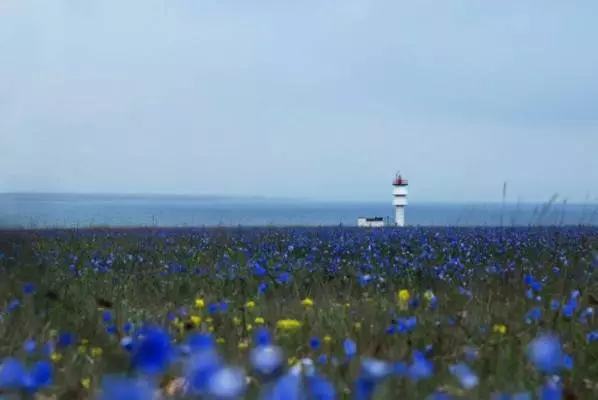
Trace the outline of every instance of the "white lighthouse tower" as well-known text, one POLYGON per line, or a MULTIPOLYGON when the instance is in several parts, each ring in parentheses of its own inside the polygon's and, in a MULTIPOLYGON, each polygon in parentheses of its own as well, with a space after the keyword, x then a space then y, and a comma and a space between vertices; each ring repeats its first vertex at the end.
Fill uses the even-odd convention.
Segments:
POLYGON ((405 226, 405 208, 407 205, 408 185, 408 181, 401 176, 398 172, 393 182, 393 205, 395 208, 395 225, 401 227, 405 226))

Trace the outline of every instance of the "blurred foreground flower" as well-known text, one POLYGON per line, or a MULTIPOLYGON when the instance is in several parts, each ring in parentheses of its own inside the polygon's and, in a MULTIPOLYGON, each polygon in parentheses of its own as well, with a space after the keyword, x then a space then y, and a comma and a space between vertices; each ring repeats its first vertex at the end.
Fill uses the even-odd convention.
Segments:
POLYGON ((4 360, 0 367, 0 389, 5 390, 17 390, 32 394, 52 384, 54 377, 54 367, 49 361, 41 360, 34 363, 28 371, 23 362, 15 358, 9 358, 4 360))
POLYGON ((210 376, 208 383, 208 391, 209 395, 218 400, 239 399, 244 393, 247 385, 246 380, 247 377, 243 369, 236 367, 223 367, 210 376))
POLYGON ((267 381, 278 377, 282 371, 284 366, 284 353, 280 347, 272 345, 261 345, 251 350, 250 357, 250 362, 251 366, 259 377, 263 380, 267 381))
POLYGON ((173 354, 173 350, 171 347, 171 340, 167 332, 156 328, 150 328, 138 342, 133 345, 131 362, 133 367, 139 372, 146 374, 159 374, 164 372, 168 367, 171 361, 173 354))
POLYGON ((103 379, 98 400, 149 400, 154 398, 156 392, 156 388, 152 387, 148 382, 136 379, 120 377, 112 377, 108 376, 103 379))
POLYGON ((478 377, 475 373, 467 364, 463 363, 459 363, 454 365, 449 366, 449 372, 459 380, 459 382, 464 389, 470 389, 478 385, 479 381, 478 377))
POLYGON ((558 337, 552 334, 542 334, 534 339, 528 346, 527 353, 528 353, 528 357, 536 369, 542 373, 553 374, 559 371, 563 367, 564 355, 560 341, 558 337))

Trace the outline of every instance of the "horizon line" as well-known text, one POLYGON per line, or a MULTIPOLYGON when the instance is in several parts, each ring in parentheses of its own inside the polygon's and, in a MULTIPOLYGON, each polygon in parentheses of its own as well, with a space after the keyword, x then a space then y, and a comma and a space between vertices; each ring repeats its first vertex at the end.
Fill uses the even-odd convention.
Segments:
MULTIPOLYGON (((329 199, 320 199, 293 197, 258 195, 244 195, 238 194, 234 195, 216 194, 182 193, 137 193, 115 192, 90 192, 28 191, 0 192, 0 196, 17 196, 21 195, 54 196, 86 196, 109 197, 150 198, 170 198, 239 200, 272 201, 329 204, 386 204, 386 201, 378 200, 351 200, 329 199)), ((482 205, 546 205, 550 204, 555 205, 598 205, 598 199, 588 199, 584 202, 570 202, 565 199, 556 198, 559 200, 555 201, 550 199, 542 201, 527 201, 497 200, 493 201, 481 200, 463 200, 459 201, 449 200, 423 200, 415 203, 421 205, 469 205, 473 206, 482 205)))

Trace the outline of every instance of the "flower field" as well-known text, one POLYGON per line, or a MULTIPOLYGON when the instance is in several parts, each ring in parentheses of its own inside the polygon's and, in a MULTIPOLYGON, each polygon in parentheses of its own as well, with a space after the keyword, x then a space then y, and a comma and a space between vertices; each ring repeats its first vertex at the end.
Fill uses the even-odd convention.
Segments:
POLYGON ((598 399, 598 326, 594 309, 598 304, 598 229, 580 227, 359 229, 338 227, 332 228, 129 229, 47 230, 0 233, 0 399, 281 399, 598 399))

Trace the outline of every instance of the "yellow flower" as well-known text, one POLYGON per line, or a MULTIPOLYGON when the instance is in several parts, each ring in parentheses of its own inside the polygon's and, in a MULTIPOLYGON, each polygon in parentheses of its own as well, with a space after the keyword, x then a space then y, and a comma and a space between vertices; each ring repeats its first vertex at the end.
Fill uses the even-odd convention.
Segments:
POLYGON ((88 377, 83 377, 80 382, 81 386, 85 389, 89 389, 90 387, 91 379, 88 377))
POLYGON ((411 295, 409 291, 405 289, 401 289, 397 294, 397 296, 399 300, 399 308, 402 310, 406 310, 408 307, 408 303, 411 297, 411 295))
POLYGON ((199 297, 195 299, 195 306, 196 308, 203 309, 205 306, 205 302, 203 298, 201 297, 199 297))
POLYGON ((213 322, 213 318, 211 317, 207 317, 206 320, 206 322, 210 324, 211 323, 213 322))
POLYGON ((260 324, 265 324, 265 321, 263 317, 256 317, 254 321, 256 323, 254 324, 262 325, 260 324))
POLYGON ((214 332, 215 329, 214 326, 209 326, 208 329, 209 332, 214 332))
POLYGON ((403 302, 407 302, 410 300, 411 296, 410 292, 408 290, 404 289, 403 289, 399 291, 397 295, 400 301, 403 302))
POLYGON ((192 315, 190 318, 191 322, 197 327, 200 325, 201 321, 201 317, 197 315, 192 315))
POLYGON ((301 302, 302 305, 308 307, 312 307, 314 304, 313 300, 308 297, 304 299, 301 302))
POLYGON ((249 344, 247 340, 243 340, 238 343, 238 348, 241 349, 245 349, 249 347, 249 344))
POLYGON ((346 308, 350 308, 351 306, 351 304, 349 303, 345 303, 344 306, 346 308))
POLYGON ((91 356, 94 357, 100 357, 103 353, 103 352, 102 348, 98 347, 93 347, 91 350, 91 356))
POLYGON ((247 324, 246 326, 246 330, 249 332, 250 331, 252 331, 253 327, 251 324, 247 324))
POLYGON ((233 320, 233 324, 236 326, 240 326, 242 322, 241 318, 237 316, 234 316, 232 320, 233 320))
POLYGON ((505 325, 501 324, 495 324, 492 329, 493 329, 494 332, 503 335, 507 332, 507 328, 505 325))
POLYGON ((323 341, 326 343, 331 343, 332 341, 332 340, 331 336, 327 335, 323 337, 323 341))
POLYGON ((83 345, 87 345, 88 343, 88 339, 87 339, 84 338, 80 340, 80 344, 83 345))
POLYGON ((82 354, 86 354, 87 352, 87 346, 85 345, 79 345, 77 348, 78 353, 82 354))
POLYGON ((427 290, 424 294, 424 298, 429 301, 430 301, 435 297, 434 293, 430 290, 427 290))
POLYGON ((218 344, 223 344, 225 343, 225 339, 223 338, 217 338, 216 341, 218 344))
POLYGON ((249 301, 245 304, 245 308, 249 310, 252 310, 255 306, 255 302, 253 301, 249 301))
POLYGON ((297 329, 301 327, 301 322, 297 320, 291 319, 285 319, 277 321, 277 326, 279 329, 286 330, 293 330, 297 329))
POLYGON ((297 363, 298 361, 298 359, 296 357, 292 356, 288 358, 288 365, 291 366, 297 363))
POLYGON ((55 352, 54 351, 51 355, 51 360, 54 362, 59 362, 62 358, 62 354, 55 352))
POLYGON ((360 330, 361 328, 361 324, 360 322, 356 322, 354 325, 354 326, 356 330, 360 330))

